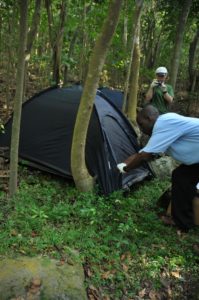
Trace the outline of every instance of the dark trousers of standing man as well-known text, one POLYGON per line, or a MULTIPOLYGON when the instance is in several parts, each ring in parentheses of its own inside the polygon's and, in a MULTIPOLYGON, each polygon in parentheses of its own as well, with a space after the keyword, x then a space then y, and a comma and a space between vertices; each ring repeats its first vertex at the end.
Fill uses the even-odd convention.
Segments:
POLYGON ((191 165, 181 165, 174 170, 172 174, 172 207, 171 209, 173 218, 176 224, 179 228, 183 230, 187 230, 194 227, 193 214, 193 210, 192 201, 195 195, 196 191, 196 185, 199 181, 199 163, 191 165))

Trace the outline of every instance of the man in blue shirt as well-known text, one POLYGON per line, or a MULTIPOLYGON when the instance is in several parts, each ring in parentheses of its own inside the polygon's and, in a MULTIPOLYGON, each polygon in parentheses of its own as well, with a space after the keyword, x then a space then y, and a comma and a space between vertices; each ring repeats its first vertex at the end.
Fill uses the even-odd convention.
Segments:
POLYGON ((197 118, 185 117, 175 113, 167 113, 160 116, 157 109, 151 105, 148 105, 140 111, 137 118, 138 125, 143 132, 151 136, 146 146, 137 153, 127 158, 124 162, 117 165, 120 172, 124 173, 138 166, 143 162, 152 159, 157 154, 165 153, 171 156, 182 164, 173 171, 172 176, 172 215, 173 219, 170 223, 176 224, 180 228, 184 230, 191 229, 194 225, 193 217, 192 200, 195 194, 195 189, 196 185, 199 181, 199 119, 197 118))

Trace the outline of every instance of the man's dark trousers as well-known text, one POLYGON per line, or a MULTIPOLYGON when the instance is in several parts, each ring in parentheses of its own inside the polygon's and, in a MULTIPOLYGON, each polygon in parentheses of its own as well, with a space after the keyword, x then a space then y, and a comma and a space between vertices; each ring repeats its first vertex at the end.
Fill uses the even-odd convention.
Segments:
POLYGON ((173 218, 177 226, 183 230, 187 230, 194 227, 193 214, 192 202, 194 197, 196 193, 196 185, 199 181, 199 163, 195 164, 187 165, 182 164, 173 171, 172 176, 172 207, 171 209, 173 218))

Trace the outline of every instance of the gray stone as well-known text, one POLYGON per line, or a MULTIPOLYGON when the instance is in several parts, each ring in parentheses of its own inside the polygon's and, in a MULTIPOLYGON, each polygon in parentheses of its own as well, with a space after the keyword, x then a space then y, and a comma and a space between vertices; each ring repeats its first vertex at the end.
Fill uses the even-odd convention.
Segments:
POLYGON ((72 265, 66 262, 62 262, 44 257, 37 257, 33 258, 25 257, 22 257, 14 259, 7 258, 0 260, 0 300, 59 300, 82 300, 87 299, 84 283, 84 274, 82 266, 75 261, 72 265))
POLYGON ((149 162, 149 165, 152 170, 157 178, 164 179, 170 178, 173 170, 179 165, 179 163, 170 157, 165 155, 157 159, 155 159, 149 162))

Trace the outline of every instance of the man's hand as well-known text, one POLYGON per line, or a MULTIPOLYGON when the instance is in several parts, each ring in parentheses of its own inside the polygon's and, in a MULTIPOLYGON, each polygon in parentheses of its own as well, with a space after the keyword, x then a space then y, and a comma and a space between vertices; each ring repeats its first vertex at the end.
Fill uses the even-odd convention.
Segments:
POLYGON ((167 93, 167 86, 163 83, 162 82, 161 88, 163 93, 167 93))
POLYGON ((127 172, 124 170, 124 166, 125 167, 128 165, 125 163, 121 163, 117 164, 117 167, 121 174, 122 172, 123 174, 127 172))
POLYGON ((150 87, 153 88, 156 86, 158 86, 158 81, 155 79, 154 79, 151 84, 150 87))

